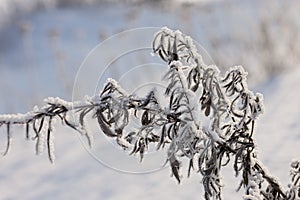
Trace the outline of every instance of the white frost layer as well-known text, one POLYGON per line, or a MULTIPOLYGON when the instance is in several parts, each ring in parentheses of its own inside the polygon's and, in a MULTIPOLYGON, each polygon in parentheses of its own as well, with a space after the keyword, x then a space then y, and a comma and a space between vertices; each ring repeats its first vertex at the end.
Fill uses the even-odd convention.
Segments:
POLYGON ((0 122, 7 123, 26 123, 26 121, 27 121, 33 117, 33 113, 31 112, 24 114, 17 113, 19 114, 8 114, 0 115, 0 122))
POLYGON ((62 105, 68 109, 70 109, 74 106, 73 103, 74 102, 69 102, 62 99, 58 97, 49 97, 45 99, 44 98, 44 102, 49 103, 47 104, 62 105))
MULTIPOLYGON (((34 106, 33 110, 24 114, 19 113, 17 114, 6 114, 0 115, 0 123, 26 123, 31 119, 38 113, 43 113, 47 112, 46 109, 49 108, 49 105, 47 105, 40 108, 38 106, 34 106)), ((59 105, 64 106, 67 110, 71 110, 77 107, 88 106, 86 105, 91 105, 90 99, 92 99, 93 98, 88 98, 86 97, 84 101, 73 102, 69 102, 62 99, 58 97, 49 97, 45 99, 44 102, 48 104, 59 105)))

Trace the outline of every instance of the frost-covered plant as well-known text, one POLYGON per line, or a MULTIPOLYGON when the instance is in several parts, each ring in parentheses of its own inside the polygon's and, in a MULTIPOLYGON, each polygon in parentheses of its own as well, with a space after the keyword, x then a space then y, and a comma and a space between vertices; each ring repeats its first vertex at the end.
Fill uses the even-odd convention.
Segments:
POLYGON ((221 169, 232 161, 236 176, 241 175, 241 181, 239 189, 244 188, 245 192, 244 199, 277 199, 275 200, 300 198, 300 165, 298 161, 294 161, 291 166, 291 181, 289 189, 285 191, 276 178, 271 175, 258 158, 254 136, 255 122, 263 111, 263 99, 261 94, 253 94, 247 87, 246 78, 247 74, 241 66, 232 67, 223 78, 215 65, 206 65, 197 51, 191 38, 178 31, 163 28, 154 36, 153 47, 153 53, 158 55, 169 67, 164 77, 168 84, 164 94, 168 100, 168 105, 164 106, 158 101, 155 89, 151 91, 143 98, 129 94, 120 87, 116 81, 109 79, 98 96, 88 98, 82 102, 67 102, 58 98, 46 98, 47 105, 26 114, 0 115, 0 125, 7 125, 7 148, 4 154, 8 152, 10 145, 10 129, 13 124, 26 124, 26 138, 30 138, 29 128, 33 129, 33 140, 36 140, 38 153, 45 142, 47 146, 49 158, 52 163, 54 158, 52 119, 60 119, 63 123, 85 135, 91 146, 92 142, 92 136, 85 128, 86 115, 90 114, 96 119, 103 133, 107 136, 115 139, 118 145, 134 154, 138 154, 141 162, 151 144, 156 145, 157 149, 167 148, 167 161, 175 178, 180 182, 182 178, 181 169, 184 158, 188 158, 188 177, 191 170, 195 170, 201 174, 205 193, 205 199, 222 199, 222 190, 223 186, 221 174, 221 169), (139 128, 132 130, 130 123, 139 119, 140 123, 139 128), (78 119, 78 123, 69 121, 71 110, 78 119))

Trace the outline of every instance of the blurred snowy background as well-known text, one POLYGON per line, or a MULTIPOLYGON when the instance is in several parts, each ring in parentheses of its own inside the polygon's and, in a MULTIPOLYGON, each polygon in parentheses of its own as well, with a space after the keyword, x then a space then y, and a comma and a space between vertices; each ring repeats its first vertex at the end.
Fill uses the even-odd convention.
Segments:
MULTIPOLYGON (((194 38, 209 54, 214 62, 224 71, 234 65, 243 65, 249 73, 249 81, 251 89, 264 94, 266 111, 258 123, 256 137, 261 158, 271 172, 287 186, 290 161, 294 158, 300 158, 300 105, 300 96, 298 88, 300 84, 300 2, 296 0, 246 0, 242 1, 238 0, 155 0, 151 1, 135 0, 120 1, 114 0, 0 0, 0 114, 30 111, 34 105, 41 105, 45 97, 58 96, 71 101, 73 85, 78 68, 92 48, 112 35, 128 29, 143 27, 156 27, 167 26, 172 29, 178 29, 194 38)), ((158 199, 202 199, 203 192, 200 177, 196 173, 189 179, 184 179, 182 184, 178 185, 175 180, 170 178, 169 168, 150 174, 136 175, 120 173, 105 167, 91 157, 83 147, 76 133, 57 124, 56 133, 56 163, 51 166, 46 155, 34 156, 34 142, 24 141, 24 131, 22 127, 13 128, 13 144, 8 156, 0 158, 0 199, 158 199)), ((235 192, 239 182, 229 168, 224 170, 225 199, 240 199, 241 194, 235 192)), ((110 72, 112 76, 121 76, 127 69, 117 64, 110 72)), ((149 51, 148 56, 138 56, 131 63, 150 63, 152 58, 149 51)), ((5 145, 3 126, 0 130, 0 146, 4 151, 5 145)), ((141 72, 148 78, 156 77, 161 74, 141 72)), ((111 155, 109 151, 102 147, 102 154, 111 155)), ((127 161, 125 156, 121 163, 127 161)), ((133 39, 132 43, 139 42, 133 39)))

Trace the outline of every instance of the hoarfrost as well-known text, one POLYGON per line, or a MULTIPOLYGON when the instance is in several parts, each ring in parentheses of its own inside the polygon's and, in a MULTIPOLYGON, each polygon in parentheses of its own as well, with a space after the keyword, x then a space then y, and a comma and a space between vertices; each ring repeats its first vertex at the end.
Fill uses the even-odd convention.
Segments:
POLYGON ((151 90, 145 97, 141 98, 133 94, 129 94, 113 79, 108 79, 102 91, 97 95, 93 97, 86 96, 83 101, 69 102, 57 97, 50 97, 45 100, 46 105, 40 108, 36 106, 32 111, 25 114, 5 115, 0 115, 0 126, 4 124, 7 126, 7 145, 6 154, 10 146, 11 135, 10 126, 16 124, 25 124, 27 137, 29 128, 33 128, 35 135, 32 139, 36 141, 36 152, 40 155, 47 143, 49 161, 54 162, 54 139, 53 120, 60 120, 64 124, 85 136, 91 147, 93 142, 93 135, 90 131, 86 119, 86 115, 92 115, 92 119, 96 119, 101 129, 106 136, 114 139, 119 146, 130 151, 131 155, 139 154, 141 162, 150 145, 154 144, 158 149, 167 148, 167 161, 170 165, 172 175, 180 183, 182 178, 181 169, 183 165, 182 157, 189 159, 188 176, 193 168, 201 175, 206 199, 222 199, 222 190, 223 186, 221 172, 223 167, 233 160, 233 169, 236 175, 242 174, 240 186, 244 188, 246 192, 244 199, 260 200, 265 198, 282 200, 299 194, 295 188, 299 188, 299 162, 294 161, 291 166, 292 170, 292 180, 286 192, 277 179, 271 175, 258 158, 256 144, 253 138, 256 120, 264 112, 263 97, 259 92, 255 95, 248 88, 246 80, 247 75, 242 66, 234 66, 221 78, 218 66, 212 65, 208 66, 204 63, 191 38, 178 31, 174 31, 164 27, 155 35, 153 43, 153 53, 166 62, 169 68, 165 76, 168 85, 165 91, 165 97, 169 103, 164 108, 158 101, 155 90, 151 90), (132 130, 131 121, 139 123, 137 130, 132 130), (202 122, 205 120, 210 121, 208 127, 202 122), (70 112, 73 114, 71 119, 70 112))

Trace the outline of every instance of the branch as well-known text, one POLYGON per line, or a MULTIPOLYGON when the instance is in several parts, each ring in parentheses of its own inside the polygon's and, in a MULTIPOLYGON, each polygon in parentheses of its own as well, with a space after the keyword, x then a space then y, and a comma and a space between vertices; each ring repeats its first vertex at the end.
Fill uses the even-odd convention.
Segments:
POLYGON ((47 143, 49 161, 54 162, 53 119, 60 119, 64 124, 85 136, 90 146, 92 146, 92 134, 87 131, 85 126, 86 116, 90 114, 97 122, 100 128, 105 135, 115 140, 118 145, 132 155, 139 154, 141 162, 150 145, 156 145, 157 150, 168 147, 166 159, 170 166, 172 174, 180 184, 182 176, 180 172, 183 157, 189 158, 188 177, 191 169, 197 170, 203 177, 202 181, 205 192, 204 199, 222 199, 222 180, 221 173, 222 167, 227 165, 232 158, 236 176, 241 175, 241 182, 240 187, 245 189, 244 199, 274 199, 278 200, 289 199, 299 196, 299 162, 292 162, 292 178, 289 190, 285 192, 277 179, 270 174, 258 158, 254 136, 255 123, 263 111, 263 98, 261 94, 254 94, 247 87, 246 78, 247 74, 241 66, 232 67, 222 78, 217 67, 213 65, 208 66, 204 63, 191 38, 179 32, 164 28, 155 35, 153 43, 153 52, 162 58, 170 66, 164 77, 168 84, 165 93, 168 105, 162 105, 156 98, 155 90, 150 91, 144 98, 129 94, 112 79, 108 80, 100 94, 93 97, 88 97, 81 102, 68 102, 58 98, 49 98, 45 100, 46 105, 41 108, 35 107, 32 111, 25 114, 9 115, 0 115, 0 126, 6 125, 7 133, 7 143, 4 155, 10 150, 11 130, 12 125, 22 124, 26 126, 26 139, 30 138, 29 130, 33 129, 34 134, 32 139, 36 141, 36 152, 40 153, 45 143, 47 143), (131 121, 138 121, 138 127, 133 129, 131 125, 131 121), (70 121, 70 115, 74 118, 70 121), (211 122, 207 125, 205 121, 211 122))
POLYGON ((77 125, 67 119, 67 115, 70 111, 81 112, 91 111, 91 110, 99 105, 92 102, 85 101, 83 102, 68 102, 63 100, 59 98, 51 98, 53 97, 45 99, 46 105, 41 108, 35 106, 33 110, 25 114, 20 114, 0 115, 0 125, 6 124, 7 128, 7 142, 6 149, 3 155, 7 154, 10 148, 10 139, 11 141, 10 127, 13 125, 26 125, 26 139, 30 139, 30 128, 32 128, 34 133, 32 140, 36 140, 36 153, 40 154, 44 145, 44 132, 47 132, 46 143, 47 143, 48 155, 51 162, 55 161, 54 160, 54 151, 52 137, 52 121, 56 118, 60 119, 64 124, 81 133, 85 134, 90 144, 91 138, 82 128, 83 124, 77 125))

